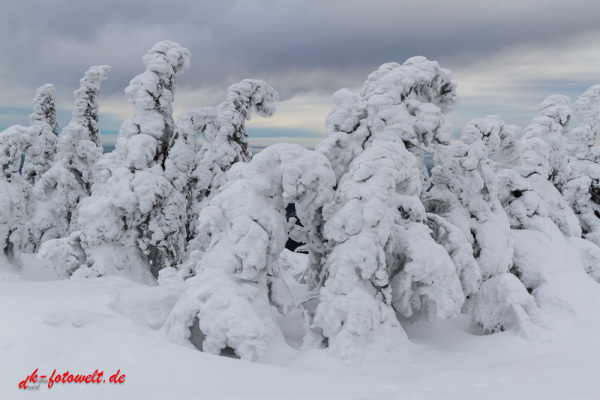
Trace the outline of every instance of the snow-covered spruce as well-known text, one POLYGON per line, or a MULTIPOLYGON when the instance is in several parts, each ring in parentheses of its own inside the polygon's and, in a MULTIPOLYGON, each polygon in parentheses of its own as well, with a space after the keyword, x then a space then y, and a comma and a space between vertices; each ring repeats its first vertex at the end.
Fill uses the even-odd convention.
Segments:
POLYGON ((583 237, 600 246, 600 150, 595 145, 598 132, 600 128, 600 84, 591 87, 573 103, 573 112, 579 123, 573 128, 569 130, 568 144, 571 172, 570 179, 561 192, 571 206, 579 219, 583 232, 583 237))
POLYGON ((516 130, 516 127, 506 125, 496 117, 472 119, 465 127, 460 141, 447 146, 436 146, 434 156, 434 166, 432 173, 433 187, 423 198, 428 211, 442 217, 462 230, 473 249, 475 257, 481 268, 482 277, 485 281, 492 276, 508 272, 512 264, 512 241, 510 237, 510 226, 506 215, 497 197, 498 185, 492 162, 488 158, 489 153, 498 150, 503 130, 516 130))
MULTIPOLYGON (((519 142, 519 156, 516 162, 510 167, 505 164, 498 166, 499 188, 498 197, 509 218, 511 229, 528 229, 530 219, 535 216, 548 217, 552 220, 565 236, 574 237, 581 237, 582 233, 581 227, 575 214, 551 180, 553 175, 551 171, 557 169, 550 166, 550 158, 551 152, 547 143, 540 138, 524 136, 519 142)), ((566 156, 562 162, 567 163, 566 156)))
POLYGON ((106 79, 110 66, 92 66, 80 81, 80 88, 74 92, 75 104, 70 123, 61 132, 58 139, 58 150, 53 164, 37 181, 33 189, 34 198, 33 211, 26 248, 30 252, 36 252, 41 244, 51 239, 66 237, 77 228, 78 206, 81 200, 90 195, 98 161, 102 155, 102 148, 98 126, 98 98, 101 80, 106 79))
POLYGON ((167 319, 165 330, 168 340, 185 345, 193 343, 204 351, 217 354, 226 347, 232 348, 241 358, 253 360, 261 356, 269 342, 279 330, 269 306, 274 305, 282 313, 287 313, 294 304, 280 271, 279 257, 285 246, 287 225, 285 217, 285 204, 295 202, 298 210, 314 210, 331 199, 334 177, 328 160, 320 154, 295 145, 279 144, 264 149, 248 163, 238 163, 229 170, 227 182, 220 193, 211 198, 210 205, 202 209, 199 221, 200 238, 209 239, 201 247, 207 250, 192 252, 191 259, 194 263, 194 276, 185 281, 185 291, 167 319))
POLYGON ((540 104, 538 114, 524 130, 522 136, 524 141, 536 137, 542 139, 547 145, 549 174, 548 179, 555 185, 558 190, 562 190, 567 181, 570 174, 569 168, 567 147, 568 124, 571 119, 571 105, 568 97, 560 95, 552 95, 547 98, 540 104))
POLYGON ((27 137, 28 128, 16 125, 8 128, 0 133, 0 266, 8 264, 15 266, 21 266, 20 254, 26 235, 26 222, 28 218, 27 206, 29 201, 31 186, 21 176, 19 169, 25 141, 27 137))
POLYGON ((498 198, 498 183, 492 160, 488 160, 488 154, 499 150, 501 143, 509 143, 518 148, 513 142, 519 127, 504 124, 498 117, 491 117, 474 119, 466 125, 461 136, 461 141, 447 146, 437 146, 434 155, 434 167, 432 171, 433 188, 423 197, 428 211, 438 215, 461 229, 473 250, 473 254, 480 267, 483 284, 480 291, 470 298, 467 309, 484 332, 493 332, 514 327, 518 329, 529 329, 526 323, 516 324, 515 320, 531 322, 537 312, 534 298, 529 295, 523 284, 509 276, 509 271, 513 265, 513 242, 508 218, 498 198), (503 305, 494 302, 497 296, 504 296, 507 304, 503 305))
MULTIPOLYGON (((584 273, 587 272, 593 277, 600 275, 600 268, 593 262, 600 259, 600 247, 569 232, 581 231, 577 219, 549 179, 549 153, 547 144, 539 138, 523 138, 521 145, 524 160, 513 169, 499 171, 499 198, 509 217, 514 246, 513 266, 511 270, 534 297, 538 306, 545 310, 580 314, 587 312, 590 303, 597 302, 600 294, 600 287, 594 288, 595 283, 584 273), (573 289, 578 287, 582 290, 573 289)), ((485 322, 480 321, 484 327, 485 322)))
POLYGON ((28 130, 28 140, 24 149, 25 160, 22 169, 22 176, 33 186, 39 179, 51 166, 55 157, 57 146, 59 128, 56 116, 54 89, 54 85, 50 84, 45 84, 37 89, 33 102, 34 111, 29 117, 31 125, 28 130))
POLYGON ((226 172, 237 162, 248 162, 252 156, 245 127, 246 121, 251 119, 251 114, 255 112, 265 118, 271 117, 275 111, 275 104, 278 99, 278 94, 272 87, 262 80, 246 79, 229 87, 225 101, 215 108, 209 107, 201 108, 191 111, 189 117, 202 133, 205 141, 197 155, 192 177, 191 194, 189 209, 189 229, 188 240, 196 237, 196 226, 200 210, 207 205, 212 197, 217 194, 226 181, 226 172))
POLYGON ((310 345, 325 344, 348 363, 359 363, 368 347, 388 350, 402 343, 404 335, 395 315, 396 311, 408 317, 418 314, 430 319, 452 317, 459 312, 465 299, 455 265, 444 248, 435 242, 427 225, 427 216, 420 198, 426 180, 419 159, 419 148, 434 142, 448 142, 450 129, 443 117, 458 101, 449 71, 422 57, 414 57, 401 65, 394 63, 385 64, 369 76, 359 97, 343 90, 335 95, 336 109, 329 115, 328 123, 329 137, 317 148, 331 160, 338 182, 334 200, 323 208, 324 225, 322 232, 330 247, 321 274, 324 282, 307 341, 310 345))
POLYGON ((84 200, 80 206, 78 226, 81 230, 80 243, 86 254, 86 265, 73 272, 74 277, 100 276, 110 274, 125 274, 138 281, 152 283, 159 270, 166 266, 173 266, 178 263, 185 247, 186 196, 176 188, 183 186, 183 182, 176 182, 177 173, 172 172, 185 165, 178 165, 170 151, 175 146, 190 144, 190 138, 182 134, 178 135, 172 116, 172 105, 176 85, 175 76, 189 68, 191 55, 188 50, 173 42, 165 41, 155 44, 143 58, 146 68, 145 72, 133 78, 125 91, 130 101, 135 107, 134 115, 122 124, 114 152, 102 160, 97 183, 93 186, 92 196, 84 200))

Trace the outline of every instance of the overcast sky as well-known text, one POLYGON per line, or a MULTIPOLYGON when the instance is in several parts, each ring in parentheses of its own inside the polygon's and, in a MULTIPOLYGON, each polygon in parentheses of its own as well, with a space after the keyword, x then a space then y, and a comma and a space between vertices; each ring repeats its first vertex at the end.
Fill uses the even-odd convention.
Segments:
POLYGON ((525 126, 535 114, 539 103, 550 94, 566 94, 573 100, 591 85, 600 83, 600 2, 596 0, 511 0, 493 1, 471 0, 366 0, 251 0, 229 1, 102 0, 98 1, 2 0, 0 8, 0 130, 14 124, 27 124, 35 89, 46 82, 56 85, 60 125, 68 124, 75 90, 82 75, 92 65, 107 64, 113 67, 101 89, 101 127, 105 143, 113 142, 120 125, 133 111, 123 92, 129 81, 144 70, 141 58, 155 42, 171 39, 192 51, 192 67, 179 77, 175 103, 175 114, 197 107, 214 106, 224 99, 227 86, 246 78, 264 79, 279 91, 281 99, 276 115, 270 119, 253 118, 248 124, 253 145, 263 145, 284 141, 299 143, 311 147, 324 136, 326 115, 332 107, 331 96, 336 90, 346 87, 358 92, 367 75, 383 63, 393 61, 402 63, 409 57, 422 55, 451 70, 462 102, 448 117, 457 133, 472 118, 495 114, 509 123, 525 126))

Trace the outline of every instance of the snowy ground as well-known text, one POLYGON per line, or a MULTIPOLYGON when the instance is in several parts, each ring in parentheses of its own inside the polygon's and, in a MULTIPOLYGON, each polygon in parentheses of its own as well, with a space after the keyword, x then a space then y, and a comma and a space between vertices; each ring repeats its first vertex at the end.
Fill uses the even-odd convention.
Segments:
MULTIPOLYGON (((600 321, 562 315, 551 318, 551 326, 538 332, 536 339, 528 340, 513 331, 486 336, 478 335, 466 317, 433 325, 425 323, 403 324, 412 344, 399 352, 357 368, 348 368, 322 350, 298 350, 303 319, 298 309, 279 321, 285 336, 279 339, 260 362, 251 363, 232 358, 215 356, 168 343, 162 338, 160 329, 178 295, 176 288, 148 287, 115 277, 84 280, 57 280, 30 255, 23 255, 24 267, 23 272, 5 271, 0 277, 0 399, 36 398, 45 399, 370 399, 600 399, 600 321), (57 373, 92 374, 96 370, 103 371, 106 383, 56 383, 50 390, 45 382, 36 390, 20 390, 18 385, 37 368, 38 375, 50 375, 55 368, 57 373), (118 371, 126 376, 123 384, 109 383, 109 377, 118 371)), ((292 266, 287 275, 299 269, 304 256, 287 254, 292 266)), ((294 295, 301 295, 304 288, 299 285, 290 285, 294 295)))

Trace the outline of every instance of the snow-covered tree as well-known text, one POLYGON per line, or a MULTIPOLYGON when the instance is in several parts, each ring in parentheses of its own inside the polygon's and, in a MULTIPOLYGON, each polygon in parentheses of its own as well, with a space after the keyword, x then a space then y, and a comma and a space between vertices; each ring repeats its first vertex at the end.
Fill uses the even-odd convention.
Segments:
POLYGON ((359 97, 346 90, 337 92, 334 98, 337 107, 328 118, 329 137, 317 148, 328 157, 336 174, 337 184, 334 200, 324 206, 322 235, 327 241, 327 254, 320 276, 324 283, 320 290, 320 300, 314 312, 308 344, 324 343, 349 363, 359 362, 368 346, 386 349, 396 346, 403 341, 403 334, 395 315, 395 311, 407 317, 419 314, 429 319, 452 317, 459 312, 465 299, 457 268, 445 248, 436 243, 427 225, 428 219, 420 197, 428 178, 420 160, 422 147, 449 141, 451 129, 443 117, 458 101, 450 72, 422 57, 413 57, 401 65, 394 63, 385 64, 369 76, 359 97))
POLYGON ((186 169, 186 162, 178 163, 177 154, 169 154, 172 147, 184 147, 192 142, 188 132, 178 131, 172 117, 172 106, 176 84, 175 76, 189 68, 191 56, 188 50, 173 42, 165 41, 155 44, 143 58, 146 68, 145 72, 133 78, 125 91, 130 101, 135 107, 134 115, 122 124, 114 153, 104 159, 97 184, 93 188, 92 196, 81 202, 78 225, 81 230, 80 243, 86 254, 86 265, 74 272, 74 276, 84 277, 111 274, 125 274, 139 281, 152 283, 159 270, 166 266, 174 266, 179 262, 185 246, 186 196, 177 189, 188 183, 178 181, 178 168, 186 169))
POLYGON ((275 113, 275 104, 278 99, 278 94, 272 87, 262 80, 246 79, 227 88, 227 97, 217 108, 207 107, 192 111, 189 117, 202 133, 205 141, 197 155, 196 162, 192 175, 191 195, 189 211, 189 240, 196 236, 196 223, 201 210, 226 182, 226 172, 237 162, 248 162, 253 154, 248 144, 248 138, 245 127, 246 121, 251 119, 251 115, 254 111, 266 119, 275 113))
POLYGON ((598 132, 600 128, 600 84, 591 87, 573 103, 573 112, 579 123, 569 131, 568 144, 571 172, 569 181, 562 190, 563 195, 572 208, 579 219, 585 238, 600 246, 600 150, 595 145, 598 132))
POLYGON ((28 136, 27 144, 24 149, 25 159, 22 170, 23 177, 33 186, 39 179, 51 166, 54 160, 57 148, 58 124, 56 116, 54 89, 54 85, 50 84, 45 84, 37 89, 33 102, 34 111, 29 117, 31 125, 28 130, 28 136))
POLYGON ((16 266, 21 266, 20 253, 26 237, 27 205, 29 200, 31 187, 21 176, 19 169, 28 128, 16 125, 8 128, 0 133, 0 249, 0 265, 9 264, 16 266))
MULTIPOLYGON (((504 124, 497 116, 471 120, 464 128, 459 142, 446 146, 437 146, 434 155, 434 167, 432 171, 433 188, 423 197, 427 209, 460 229, 472 249, 472 253, 481 269, 482 282, 480 287, 471 292, 472 296, 466 308, 484 332, 489 333, 514 327, 526 334, 534 323, 538 321, 538 311, 534 298, 530 296, 523 284, 509 273, 513 265, 513 241, 508 218, 498 197, 499 185, 493 161, 488 158, 489 154, 499 151, 502 143, 516 151, 520 150, 515 138, 520 128, 504 124)), ((503 154, 505 161, 519 159, 507 151, 503 154)), ((532 138, 543 143, 540 139, 532 138)))
POLYGON ((80 81, 80 88, 74 92, 75 104, 70 123, 61 132, 58 139, 58 149, 54 163, 37 181, 33 189, 35 200, 26 249, 31 252, 35 252, 47 240, 66 237, 77 228, 78 203, 90 195, 97 164, 102 154, 102 148, 98 126, 98 98, 101 80, 106 79, 110 66, 92 66, 80 81))
POLYGON ((190 256, 195 275, 185 281, 185 291, 168 318, 165 327, 166 335, 170 341, 190 346, 190 340, 203 351, 217 354, 226 347, 232 348, 241 358, 253 360, 261 356, 269 342, 279 330, 269 305, 275 306, 282 313, 287 313, 294 304, 279 267, 279 256, 285 245, 287 225, 285 215, 285 204, 295 202, 298 210, 309 213, 331 199, 335 178, 326 157, 296 145, 278 144, 267 148, 254 157, 249 163, 238 163, 227 172, 227 182, 202 211, 199 220, 199 238, 205 242, 190 256), (199 330, 199 334, 194 338, 191 332, 199 330))
POLYGON ((571 105, 568 97, 560 95, 552 95, 545 99, 540 105, 538 114, 524 130, 522 136, 524 140, 536 137, 542 139, 547 145, 549 173, 548 179, 556 186, 558 190, 562 190, 570 174, 569 165, 566 161, 568 156, 567 145, 568 124, 571 119, 571 105))
MULTIPOLYGON (((499 178, 499 188, 498 197, 509 218, 511 229, 528 229, 529 221, 534 215, 550 218, 565 235, 571 237, 581 237, 582 233, 581 227, 575 214, 551 180, 554 175, 550 172, 558 169, 550 167, 550 158, 551 152, 547 143, 538 137, 525 136, 518 142, 519 154, 512 166, 502 165, 498 174, 499 178)), ((562 162, 567 163, 566 156, 562 162)))
POLYGON ((433 187, 423 198, 429 212, 439 215, 462 230, 473 249, 474 254, 481 268, 483 280, 495 275, 508 272, 512 264, 512 242, 510 236, 510 228, 507 217, 497 197, 498 183, 492 164, 488 157, 489 153, 498 150, 503 130, 514 130, 516 127, 506 125, 496 117, 473 119, 465 126, 460 141, 447 146, 437 146, 434 155, 434 167, 432 171, 433 187))
POLYGON ((564 122, 569 119, 570 107, 567 99, 561 96, 551 96, 542 103, 539 114, 525 131, 523 136, 511 147, 517 155, 506 157, 506 151, 500 153, 498 197, 509 218, 514 245, 513 265, 512 270, 522 283, 535 298, 537 305, 544 309, 557 309, 570 312, 585 312, 588 303, 596 301, 591 281, 585 272, 595 279, 600 273, 600 266, 594 262, 600 258, 600 247, 581 238, 582 232, 578 219, 557 188, 568 189, 571 183, 569 179, 573 172, 568 169, 577 163, 572 160, 569 164, 563 133, 564 122), (571 290, 577 286, 582 290, 571 290))

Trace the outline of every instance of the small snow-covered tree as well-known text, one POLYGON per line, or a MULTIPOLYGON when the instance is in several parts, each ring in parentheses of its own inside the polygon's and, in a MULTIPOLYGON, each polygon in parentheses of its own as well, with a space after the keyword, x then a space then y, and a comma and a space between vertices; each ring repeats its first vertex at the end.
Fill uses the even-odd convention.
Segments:
POLYGON ((325 344, 349 363, 359 362, 368 346, 388 349, 402 342, 403 333, 395 316, 395 311, 407 317, 419 314, 429 319, 452 317, 459 312, 465 299, 457 269, 445 248, 436 243, 427 225, 427 217, 420 196, 428 179, 421 164, 421 147, 437 142, 446 143, 450 138, 450 128, 443 117, 458 101, 450 72, 422 57, 413 57, 401 65, 394 63, 385 64, 369 76, 359 97, 346 90, 337 92, 334 98, 337 107, 328 118, 329 137, 317 148, 329 158, 336 173, 337 183, 334 200, 324 206, 322 234, 327 241, 327 254, 323 267, 313 275, 323 282, 307 342, 325 344))
POLYGON ((245 127, 246 121, 251 119, 251 115, 254 111, 266 119, 275 113, 275 104, 278 99, 278 94, 272 87, 262 80, 246 79, 227 88, 227 98, 216 108, 206 107, 192 111, 190 117, 202 132, 205 142, 198 153, 196 159, 196 164, 192 173, 191 200, 189 210, 189 227, 188 240, 196 236, 196 223, 201 210, 226 182, 226 172, 237 162, 248 162, 253 154, 248 144, 248 138, 245 127))
POLYGON ((497 150, 500 144, 500 136, 503 130, 513 130, 517 127, 505 125, 498 117, 488 117, 484 119, 474 119, 465 126, 460 141, 447 146, 437 146, 434 155, 434 167, 432 171, 433 187, 423 198, 429 212, 439 215, 461 229, 472 247, 474 255, 480 265, 483 279, 509 271, 512 264, 512 242, 510 236, 510 228, 507 217, 497 198, 498 187, 496 175, 493 170, 492 162, 488 158, 488 154, 497 150))
POLYGON ((600 258, 600 248, 581 238, 582 231, 577 218, 557 188, 567 189, 569 185, 568 179, 572 172, 568 170, 568 158, 565 153, 565 142, 558 121, 567 121, 570 107, 563 96, 550 96, 540 107, 544 116, 537 116, 514 147, 519 156, 511 157, 512 163, 506 162, 505 153, 500 155, 498 197, 509 218, 514 245, 514 251, 512 271, 535 298, 537 305, 544 309, 557 309, 570 312, 586 312, 589 303, 596 301, 591 281, 585 272, 595 278, 600 272, 600 267, 592 262, 600 258), (551 100, 562 99, 559 107, 551 100), (571 290, 577 286, 582 290, 571 290))
POLYGON ((34 111, 29 117, 31 125, 28 130, 28 142, 24 149, 25 159, 22 169, 22 176, 33 186, 40 178, 51 166, 54 160, 57 148, 58 124, 56 116, 54 89, 54 85, 50 84, 45 84, 37 89, 33 102, 34 111))
POLYGON ((135 107, 134 115, 123 123, 117 140, 115 152, 103 160, 98 182, 93 188, 92 196, 81 203, 78 224, 81 230, 80 243, 86 254, 86 265, 75 271, 74 276, 99 276, 109 274, 125 274, 138 281, 152 283, 159 270, 166 266, 174 266, 179 262, 185 246, 186 196, 177 189, 188 183, 178 180, 178 172, 181 168, 186 171, 186 160, 177 160, 177 154, 170 154, 171 149, 189 145, 193 142, 188 132, 178 131, 172 117, 172 104, 176 87, 176 76, 189 68, 191 55, 188 50, 173 42, 164 41, 155 44, 143 58, 146 68, 145 72, 133 78, 125 92, 135 107))
MULTIPOLYGON (((524 136, 519 142, 519 155, 516 162, 509 167, 504 163, 499 172, 499 188, 498 197, 509 218, 511 229, 528 229, 529 221, 534 215, 550 218, 566 237, 581 237, 582 231, 578 220, 573 211, 551 180, 552 176, 552 171, 557 169, 550 166, 550 153, 548 143, 537 137, 524 136)), ((567 164, 567 157, 562 161, 567 164)))
MULTIPOLYGON (((523 285, 509 273, 513 265, 513 241, 508 218, 498 198, 498 179, 494 169, 494 162, 489 159, 488 155, 499 150, 502 143, 509 145, 514 150, 520 149, 514 139, 518 131, 519 127, 506 125, 497 117, 491 117, 474 119, 465 126, 461 136, 461 141, 447 146, 439 146, 435 148, 434 159, 435 166, 432 171, 433 188, 424 197, 424 201, 429 211, 443 218, 462 230, 464 236, 472 248, 472 253, 480 267, 483 281, 480 288, 472 292, 473 296, 467 304, 467 309, 484 332, 489 333, 513 327, 525 332, 537 318, 538 312, 535 302, 523 285), (497 302, 498 298, 503 298, 503 303, 497 302)), ((513 160, 514 156, 505 153, 506 160, 513 160)))
POLYGON ((558 190, 562 190, 570 174, 569 168, 567 146, 567 141, 568 125, 571 118, 571 107, 569 98, 561 95, 552 95, 545 99, 540 105, 538 114, 524 130, 522 136, 524 140, 536 137, 542 139, 547 145, 549 173, 548 179, 555 185, 558 190))
POLYGON ((27 251, 36 252, 41 244, 49 240, 69 236, 77 227, 78 203, 90 195, 97 164, 102 154, 102 148, 98 123, 98 98, 101 80, 106 79, 110 66, 92 66, 80 81, 80 88, 74 92, 75 104, 70 123, 61 132, 58 139, 58 149, 54 163, 37 181, 33 189, 35 199, 27 246, 27 251))
POLYGON ((28 128, 16 125, 8 128, 0 133, 0 250, 0 266, 7 263, 16 266, 21 266, 20 254, 26 236, 27 206, 29 199, 31 186, 21 177, 19 170, 24 144, 28 128))
POLYGON ((294 303, 280 271, 279 256, 284 248, 286 237, 285 205, 291 201, 296 203, 297 209, 309 213, 331 199, 334 176, 326 157, 296 145, 278 144, 267 148, 254 157, 249 163, 238 163, 228 171, 228 181, 201 212, 199 222, 200 240, 207 241, 199 246, 206 251, 195 250, 190 257, 195 275, 185 281, 185 291, 167 319, 165 330, 169 341, 190 345, 190 340, 204 351, 217 354, 226 347, 230 347, 243 359, 253 360, 261 356, 278 329, 269 305, 275 306, 282 313, 287 313, 294 303), (196 337, 191 336, 193 330, 202 332, 196 337))

